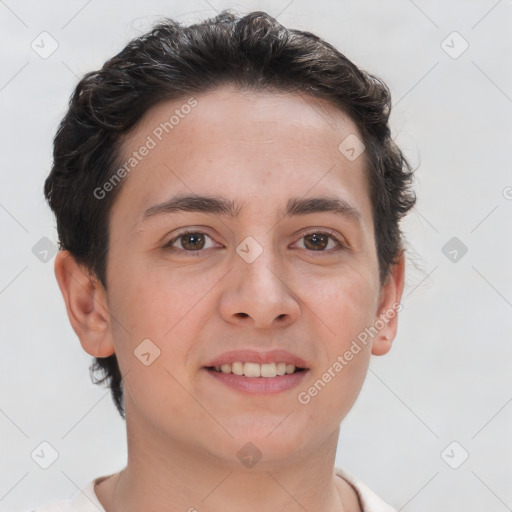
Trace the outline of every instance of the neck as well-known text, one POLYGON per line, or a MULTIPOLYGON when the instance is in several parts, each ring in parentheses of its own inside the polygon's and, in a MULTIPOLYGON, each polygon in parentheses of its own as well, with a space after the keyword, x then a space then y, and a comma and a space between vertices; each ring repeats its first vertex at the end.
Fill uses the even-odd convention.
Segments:
POLYGON ((107 512, 157 512, 201 512, 205 510, 220 510, 227 512, 273 510, 291 512, 347 512, 360 509, 350 506, 344 507, 344 501, 354 504, 353 491, 348 490, 347 484, 334 474, 333 468, 339 432, 339 428, 313 453, 298 460, 264 462, 264 458, 251 468, 240 468, 240 463, 234 465, 232 460, 222 460, 207 453, 196 453, 193 448, 157 435, 147 435, 131 424, 127 416, 128 452, 128 465, 112 479, 106 490, 98 495, 107 512))

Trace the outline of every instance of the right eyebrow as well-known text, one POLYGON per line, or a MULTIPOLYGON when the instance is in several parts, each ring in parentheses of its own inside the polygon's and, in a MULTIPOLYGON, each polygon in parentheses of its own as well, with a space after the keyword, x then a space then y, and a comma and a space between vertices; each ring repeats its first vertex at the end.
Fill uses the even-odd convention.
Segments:
MULTIPOLYGON (((162 203, 152 206, 145 211, 140 222, 143 222, 155 216, 175 212, 196 212, 228 216, 232 218, 238 218, 243 210, 242 204, 221 197, 192 195, 177 195, 162 203)), ((336 197, 319 196, 321 197, 305 198, 296 197, 288 200, 285 211, 280 213, 284 217, 304 215, 327 212, 336 213, 350 220, 359 222, 362 216, 360 212, 346 200, 336 197)))
POLYGON ((238 205, 233 202, 221 197, 192 195, 178 195, 162 203, 153 206, 147 209, 144 213, 141 220, 143 222, 150 218, 158 215, 181 211, 188 212, 196 212, 220 215, 226 215, 235 218, 239 216, 241 209, 241 205, 238 205))

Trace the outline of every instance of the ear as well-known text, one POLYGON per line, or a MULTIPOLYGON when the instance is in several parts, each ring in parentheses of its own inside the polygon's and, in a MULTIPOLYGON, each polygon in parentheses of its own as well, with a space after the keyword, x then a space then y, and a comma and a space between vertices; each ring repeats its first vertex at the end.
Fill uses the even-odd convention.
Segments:
POLYGON ((69 251, 60 250, 57 255, 55 261, 55 273, 58 284, 64 299, 69 319, 73 329, 79 338, 83 349, 91 355, 98 357, 107 357, 115 352, 110 326, 110 317, 106 297, 106 292, 101 282, 88 271, 83 265, 79 265, 69 251))
POLYGON ((405 252, 402 250, 395 264, 390 267, 390 272, 385 283, 381 288, 378 311, 378 318, 375 323, 377 325, 384 325, 379 329, 372 342, 372 354, 377 355, 385 355, 391 348, 392 343, 396 335, 398 326, 398 313, 402 307, 400 303, 402 296, 404 287, 405 265, 405 252))

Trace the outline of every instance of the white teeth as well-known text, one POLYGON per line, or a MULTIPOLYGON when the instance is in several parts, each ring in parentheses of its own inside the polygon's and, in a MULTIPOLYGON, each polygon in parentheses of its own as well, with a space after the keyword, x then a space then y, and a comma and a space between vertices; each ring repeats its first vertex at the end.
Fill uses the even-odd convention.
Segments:
POLYGON ((291 374, 295 372, 296 367, 292 364, 280 363, 269 363, 261 364, 249 362, 244 363, 242 362, 234 362, 231 364, 224 364, 215 367, 215 370, 227 374, 232 373, 236 375, 250 377, 261 377, 270 378, 287 374, 291 374))
POLYGON ((234 362, 231 366, 231 371, 232 373, 240 376, 244 374, 244 364, 241 362, 234 362))
POLYGON ((261 375, 261 368, 260 364, 256 363, 245 363, 244 366, 244 370, 243 372, 246 377, 260 377, 261 375))
POLYGON ((261 367, 261 377, 275 377, 277 374, 276 367, 276 363, 270 363, 266 364, 262 364, 261 367))

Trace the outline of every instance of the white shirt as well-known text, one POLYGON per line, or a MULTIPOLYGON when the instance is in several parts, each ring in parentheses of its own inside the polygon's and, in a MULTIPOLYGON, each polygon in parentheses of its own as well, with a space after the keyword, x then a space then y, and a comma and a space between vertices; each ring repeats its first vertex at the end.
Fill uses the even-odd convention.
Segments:
MULTIPOLYGON (((110 475, 97 478, 91 481, 69 499, 53 503, 38 509, 34 509, 29 512, 106 512, 98 499, 94 490, 96 482, 113 475, 110 475)), ((370 489, 361 481, 339 468, 335 468, 336 474, 344 479, 352 485, 359 499, 361 508, 365 512, 395 512, 397 511, 383 501, 370 489)))

